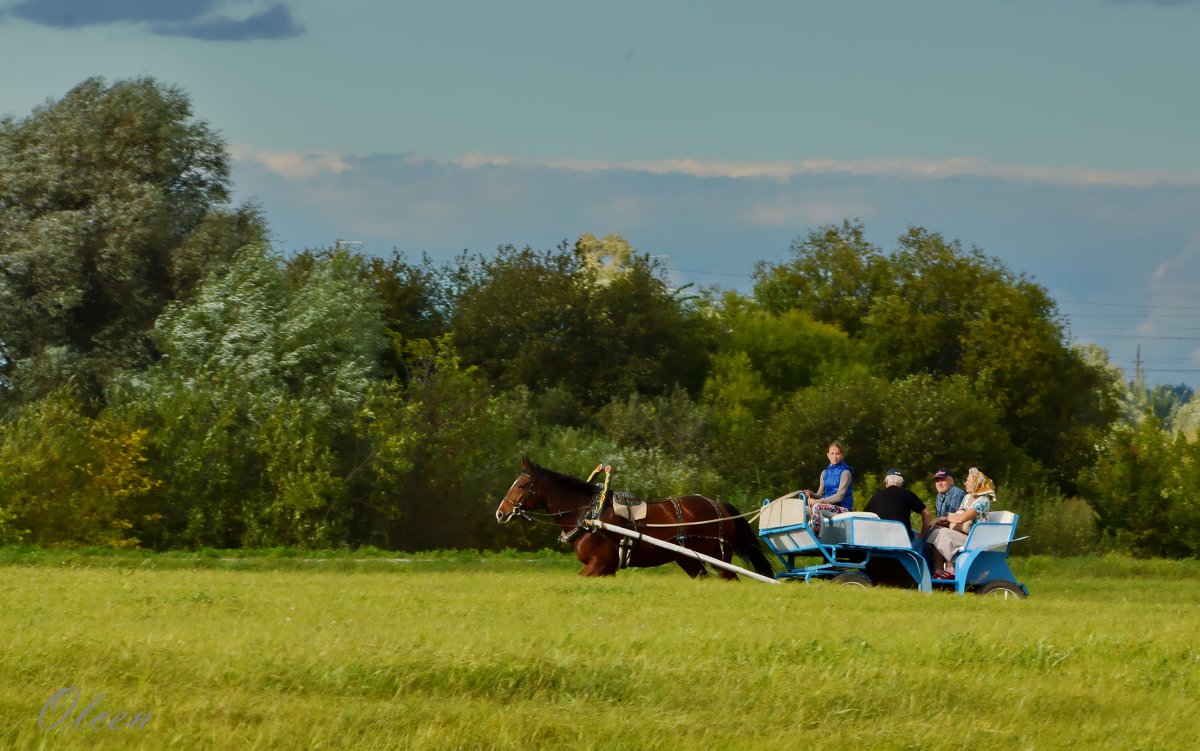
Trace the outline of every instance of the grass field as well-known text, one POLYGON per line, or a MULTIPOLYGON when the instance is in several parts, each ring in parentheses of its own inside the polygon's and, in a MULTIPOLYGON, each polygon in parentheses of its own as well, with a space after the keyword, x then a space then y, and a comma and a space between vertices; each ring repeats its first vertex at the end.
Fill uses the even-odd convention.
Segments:
POLYGON ((606 580, 579 579, 574 562, 557 555, 530 558, 463 555, 399 562, 386 559, 125 555, 0 551, 0 744, 1 748, 424 749, 493 748, 632 749, 1186 749, 1195 748, 1200 666, 1200 562, 1019 558, 1012 565, 1032 597, 1019 601, 818 584, 773 585, 690 580, 676 569, 625 572, 606 580), (67 686, 78 692, 50 699, 67 686))

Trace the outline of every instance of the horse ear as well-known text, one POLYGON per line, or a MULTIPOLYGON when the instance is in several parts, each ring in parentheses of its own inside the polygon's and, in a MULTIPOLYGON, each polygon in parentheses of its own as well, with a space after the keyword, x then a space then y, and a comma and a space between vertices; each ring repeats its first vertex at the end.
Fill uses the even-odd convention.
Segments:
POLYGON ((532 463, 527 455, 522 457, 523 468, 528 471, 532 471, 533 467, 532 463))

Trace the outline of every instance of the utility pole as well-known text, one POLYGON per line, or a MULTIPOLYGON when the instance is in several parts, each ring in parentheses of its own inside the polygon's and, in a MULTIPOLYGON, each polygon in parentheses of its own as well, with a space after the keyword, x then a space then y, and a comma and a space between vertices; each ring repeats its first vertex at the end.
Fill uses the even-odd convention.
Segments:
POLYGON ((1135 384, 1139 390, 1144 390, 1144 374, 1142 368, 1143 362, 1140 355, 1140 342, 1136 348, 1135 363, 1135 384))

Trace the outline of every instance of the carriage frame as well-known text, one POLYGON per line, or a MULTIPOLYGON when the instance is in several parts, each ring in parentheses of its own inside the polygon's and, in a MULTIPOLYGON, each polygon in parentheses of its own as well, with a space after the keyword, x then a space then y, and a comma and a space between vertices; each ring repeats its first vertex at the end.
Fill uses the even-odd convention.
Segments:
POLYGON ((1008 563, 1009 550, 1015 538, 1019 515, 1009 511, 991 511, 986 520, 972 525, 965 543, 955 554, 953 561, 955 573, 952 579, 932 579, 926 558, 914 549, 907 525, 866 512, 847 512, 824 520, 819 535, 813 532, 806 498, 801 495, 764 501, 759 518, 759 535, 785 568, 775 576, 784 581, 830 580, 837 583, 866 586, 882 583, 917 589, 922 592, 951 591, 961 594, 970 592, 999 597, 1025 598, 1028 594, 1028 588, 1016 579, 1008 563))

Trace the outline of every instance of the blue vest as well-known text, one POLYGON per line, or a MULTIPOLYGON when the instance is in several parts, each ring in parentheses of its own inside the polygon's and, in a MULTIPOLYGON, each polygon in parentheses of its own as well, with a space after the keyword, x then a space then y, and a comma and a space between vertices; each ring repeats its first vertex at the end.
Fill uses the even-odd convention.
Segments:
POLYGON ((853 469, 843 461, 836 464, 828 466, 822 474, 822 483, 825 497, 836 493, 840 483, 841 474, 847 471, 851 472, 850 482, 840 505, 849 511, 853 510, 853 469))

